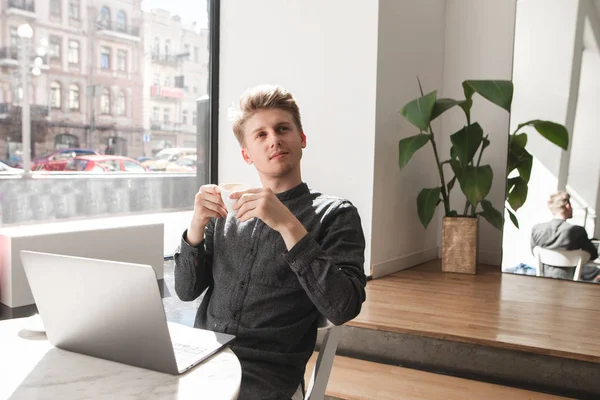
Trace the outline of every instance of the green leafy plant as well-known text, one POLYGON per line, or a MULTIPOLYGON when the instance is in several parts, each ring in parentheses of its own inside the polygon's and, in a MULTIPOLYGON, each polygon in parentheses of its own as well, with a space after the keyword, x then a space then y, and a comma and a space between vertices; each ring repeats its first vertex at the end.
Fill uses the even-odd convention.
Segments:
MULTIPOLYGON (((425 228, 430 223, 438 205, 443 204, 445 216, 452 217, 462 216, 467 217, 481 216, 498 229, 502 229, 503 215, 486 198, 492 188, 493 172, 490 165, 480 165, 484 150, 490 145, 489 136, 485 134, 479 123, 471 121, 471 111, 475 93, 510 113, 513 93, 513 85, 511 81, 495 80, 467 80, 462 83, 465 99, 457 100, 437 97, 436 90, 424 95, 420 84, 421 96, 405 105, 400 112, 409 122, 419 129, 420 133, 399 141, 399 168, 404 168, 419 149, 430 143, 432 147, 441 185, 436 187, 422 189, 417 198, 417 208, 419 219, 425 228), (466 125, 461 129, 450 136, 451 146, 449 158, 441 160, 431 122, 448 110, 456 106, 460 107, 466 116, 466 125), (462 214, 450 207, 450 194, 457 181, 466 201, 462 214), (444 164, 449 164, 453 176, 447 180, 444 171, 444 164)), ((547 121, 535 120, 520 125, 510 137, 508 171, 507 207, 512 221, 518 226, 518 221, 513 213, 526 201, 527 189, 533 158, 525 149, 528 136, 524 133, 518 133, 521 128, 532 126, 545 137, 561 147, 566 146, 568 141, 568 134, 562 125, 547 121)))
POLYGON ((515 214, 518 209, 523 206, 527 198, 528 192, 528 184, 530 179, 533 162, 533 157, 526 149, 528 139, 527 132, 519 133, 524 127, 532 127, 545 138, 551 142, 564 150, 568 150, 569 138, 568 130, 562 125, 554 122, 541 120, 532 120, 519 125, 515 131, 509 137, 509 144, 507 166, 507 195, 505 208, 513 224, 519 229, 518 219, 515 214))

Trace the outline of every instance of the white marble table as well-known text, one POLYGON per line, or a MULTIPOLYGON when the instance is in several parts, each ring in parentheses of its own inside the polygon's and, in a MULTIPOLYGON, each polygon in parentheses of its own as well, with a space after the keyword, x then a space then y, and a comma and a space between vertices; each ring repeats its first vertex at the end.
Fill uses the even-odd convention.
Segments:
POLYGON ((48 341, 44 333, 27 330, 29 320, 24 318, 4 321, 0 321, 0 399, 28 400, 33 399, 167 399, 237 399, 241 380, 241 365, 233 352, 228 347, 181 376, 174 376, 71 352, 53 347, 48 341))

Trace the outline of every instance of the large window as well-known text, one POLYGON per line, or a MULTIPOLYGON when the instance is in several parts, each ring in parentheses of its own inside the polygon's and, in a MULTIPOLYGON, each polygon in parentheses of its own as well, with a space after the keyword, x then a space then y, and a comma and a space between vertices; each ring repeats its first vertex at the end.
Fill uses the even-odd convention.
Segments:
POLYGON ((70 64, 74 64, 79 65, 79 54, 80 56, 79 47, 79 42, 75 40, 69 40, 69 45, 68 60, 70 64))
POLYGON ((103 69, 110 69, 110 60, 111 52, 110 48, 106 47, 102 47, 100 51, 101 52, 100 59, 100 68, 103 69))
POLYGON ((61 85, 59 82, 55 81, 51 83, 50 88, 51 92, 50 93, 50 105, 52 108, 59 109, 61 108, 61 85))
POLYGON ((126 114, 126 96, 124 92, 120 91, 118 95, 115 107, 116 109, 116 115, 119 116, 125 116, 126 114))
POLYGON ((111 96, 110 91, 108 88, 104 88, 102 91, 100 105, 102 115, 103 114, 110 114, 111 112, 111 96))
POLYGON ((127 18, 126 14, 123 10, 119 10, 117 14, 116 23, 116 29, 125 32, 127 29, 127 18))
POLYGON ((50 59, 59 60, 61 59, 61 47, 62 39, 60 36, 52 35, 49 38, 49 42, 48 55, 50 59))
POLYGON ((60 17, 61 15, 61 0, 50 0, 50 15, 54 17, 60 17))
POLYGON ((80 18, 80 0, 69 0, 69 18, 73 20, 79 20, 80 18))
POLYGON ((117 53, 117 71, 122 72, 126 72, 127 70, 127 51, 123 50, 118 50, 117 53))
MULTIPOLYGON (((36 4, 37 20, 16 14, 1 17, 0 50, 14 58, 22 41, 16 32, 20 24, 28 22, 35 32, 27 45, 31 53, 29 88, 20 86, 18 63, 6 61, 0 69, 0 158, 18 166, 27 161, 27 172, 9 180, 0 173, 0 230, 6 226, 14 227, 86 219, 86 225, 94 227, 100 217, 119 216, 115 221, 146 213, 155 218, 164 214, 165 235, 175 241, 188 223, 198 185, 210 182, 205 167, 191 171, 174 164, 174 159, 164 157, 164 150, 188 148, 196 151, 199 144, 209 143, 210 126, 195 126, 208 120, 217 127, 216 111, 208 119, 209 104, 198 105, 197 98, 219 100, 206 91, 218 84, 209 84, 209 73, 201 67, 201 63, 218 62, 218 56, 211 57, 206 38, 211 36, 206 2, 108 0, 26 0, 36 4), (82 166, 84 160, 74 158, 93 154, 97 156, 116 155, 127 157, 127 163, 120 161, 120 169, 95 169, 93 173, 73 166, 82 166), (22 143, 21 121, 18 105, 21 95, 30 95, 31 143, 22 143), (34 65, 35 53, 44 47, 47 54, 44 65, 34 65), (174 230, 168 226, 181 218, 181 225, 174 230), (23 158, 26 149, 31 153, 31 163, 23 158), (173 211, 181 212, 184 217, 174 217, 173 211)), ((201 165, 215 165, 208 154, 203 154, 201 165)), ((173 254, 174 246, 165 242, 165 254, 173 254)), ((0 0, 3 10, 8 0, 0 0)), ((207 0, 210 8, 214 0, 207 0)))
POLYGON ((76 84, 71 84, 69 87, 69 109, 74 111, 80 109, 80 97, 79 86, 76 84))

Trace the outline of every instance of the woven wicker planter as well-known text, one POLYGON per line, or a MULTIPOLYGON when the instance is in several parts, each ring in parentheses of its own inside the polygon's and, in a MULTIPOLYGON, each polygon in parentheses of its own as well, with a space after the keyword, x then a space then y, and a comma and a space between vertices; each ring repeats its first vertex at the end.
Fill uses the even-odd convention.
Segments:
POLYGON ((462 217, 444 217, 442 231, 442 271, 449 272, 475 274, 476 272, 477 256, 478 218, 462 217))

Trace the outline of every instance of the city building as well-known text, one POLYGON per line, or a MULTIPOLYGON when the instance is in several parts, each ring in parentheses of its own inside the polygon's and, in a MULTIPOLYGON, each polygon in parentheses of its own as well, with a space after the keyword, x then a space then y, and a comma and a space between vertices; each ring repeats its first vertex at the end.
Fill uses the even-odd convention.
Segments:
POLYGON ((141 104, 143 83, 142 76, 143 45, 141 0, 6 0, 0 3, 0 141, 0 159, 18 158, 21 146, 20 127, 20 74, 18 26, 27 23, 34 29, 29 51, 32 60, 38 50, 45 54, 39 73, 31 76, 30 96, 32 123, 33 158, 62 148, 81 147, 135 157, 143 155, 143 136, 142 109, 134 105, 141 104))
POLYGON ((207 95, 208 77, 208 31, 193 24, 188 26, 183 23, 180 17, 163 10, 158 9, 144 13, 143 35, 145 44, 144 71, 144 126, 147 132, 146 138, 145 155, 152 156, 164 148, 179 147, 196 147, 196 99, 207 95))

